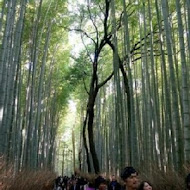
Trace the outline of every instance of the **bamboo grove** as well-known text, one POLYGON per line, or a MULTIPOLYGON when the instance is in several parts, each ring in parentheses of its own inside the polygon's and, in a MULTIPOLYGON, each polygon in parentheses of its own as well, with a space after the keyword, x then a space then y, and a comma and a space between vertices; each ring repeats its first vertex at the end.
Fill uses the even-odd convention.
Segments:
MULTIPOLYGON (((99 173, 101 171, 116 172, 126 165, 131 165, 142 170, 150 170, 155 167, 165 171, 169 168, 179 172, 190 161, 190 104, 189 100, 190 36, 190 0, 98 0, 73 1, 57 0, 0 0, 0 7, 0 107, 0 154, 4 156, 7 162, 12 162, 16 171, 25 168, 48 168, 53 169, 56 161, 56 154, 61 151, 56 145, 61 144, 62 138, 58 131, 59 127, 70 97, 74 97, 77 103, 78 118, 75 130, 79 138, 73 138, 74 167, 78 167, 84 171, 99 173), (69 42, 68 36, 71 31, 80 37, 83 47, 78 46, 79 55, 72 52, 69 42), (71 11, 68 6, 72 6, 71 11)), ((64 164, 64 153, 62 160, 57 160, 64 164)))
MULTIPOLYGON (((78 24, 75 29, 81 36, 85 48, 86 56, 86 67, 92 68, 88 74, 84 72, 83 81, 87 96, 86 108, 82 102, 83 117, 82 128, 83 143, 80 150, 81 169, 97 173, 101 171, 111 172, 116 172, 126 165, 132 165, 142 170, 151 171, 151 168, 158 168, 164 171, 171 169, 177 171, 181 171, 184 165, 189 164, 189 129, 190 125, 189 100, 189 23, 189 5, 189 1, 144 0, 124 1, 104 0, 106 1, 86 1, 86 4, 81 6, 78 24)), ((81 59, 85 57, 82 53, 81 59)), ((80 60, 75 64, 79 64, 80 60)))
POLYGON ((59 116, 63 110, 63 106, 65 103, 68 90, 64 89, 64 95, 63 90, 65 84, 61 83, 62 79, 61 72, 63 72, 65 65, 64 63, 67 62, 69 49, 65 44, 67 44, 68 37, 62 26, 66 26, 68 22, 63 16, 67 10, 65 2, 61 0, 56 1, 14 0, 4 0, 0 2, 1 9, 0 28, 0 95, 0 152, 8 163, 12 163, 16 172, 23 168, 45 168, 54 169, 55 142, 57 127, 58 129, 59 116), (60 58, 60 54, 64 53, 64 60, 60 58))

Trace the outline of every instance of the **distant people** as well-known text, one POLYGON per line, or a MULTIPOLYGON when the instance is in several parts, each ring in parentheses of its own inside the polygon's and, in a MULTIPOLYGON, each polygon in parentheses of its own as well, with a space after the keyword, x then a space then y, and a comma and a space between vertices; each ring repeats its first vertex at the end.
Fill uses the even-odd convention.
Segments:
POLYGON ((64 177, 60 176, 56 178, 54 184, 54 188, 52 189, 57 190, 62 190, 64 185, 63 178, 64 177))
POLYGON ((4 189, 4 187, 3 182, 0 182, 0 190, 3 189, 4 189))
POLYGON ((190 172, 186 177, 185 181, 186 185, 186 190, 190 190, 190 172))
POLYGON ((74 179, 72 179, 72 184, 69 189, 70 190, 80 190, 80 186, 81 185, 77 184, 77 179, 72 178, 74 179))
POLYGON ((67 182, 66 190, 70 190, 70 189, 73 184, 72 179, 70 177, 67 182))
POLYGON ((88 182, 86 189, 87 190, 95 190, 95 186, 92 182, 88 182))
POLYGON ((108 187, 108 190, 120 190, 121 189, 121 185, 117 182, 115 175, 112 175, 111 180, 108 187))
POLYGON ((128 166, 130 167, 125 167, 122 172, 121 175, 121 177, 125 183, 126 187, 126 190, 137 190, 139 184, 138 183, 138 174, 136 170, 132 167, 128 166))
POLYGON ((81 177, 79 177, 77 183, 80 187, 80 190, 84 190, 86 188, 87 184, 87 180, 85 178, 81 177))
POLYGON ((142 181, 139 186, 138 189, 139 190, 152 190, 152 185, 147 181, 142 181))
POLYGON ((63 189, 67 190, 67 189, 69 178, 68 176, 64 176, 63 179, 63 189))

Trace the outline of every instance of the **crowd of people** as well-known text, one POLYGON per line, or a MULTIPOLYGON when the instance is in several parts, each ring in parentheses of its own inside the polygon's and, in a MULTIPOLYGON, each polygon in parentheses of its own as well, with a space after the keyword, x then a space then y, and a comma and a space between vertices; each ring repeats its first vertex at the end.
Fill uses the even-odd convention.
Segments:
MULTIPOLYGON (((62 177, 63 176, 59 176, 55 181, 53 190, 154 190, 153 187, 149 181, 142 181, 140 182, 138 178, 138 172, 132 167, 125 167, 121 173, 121 176, 120 176, 124 183, 122 184, 118 182, 116 176, 112 175, 110 180, 106 180, 102 175, 100 175, 93 180, 90 180, 86 178, 73 176, 70 178, 66 176, 62 177)), ((185 180, 185 184, 186 188, 185 190, 190 190, 190 174, 188 174, 185 180)))

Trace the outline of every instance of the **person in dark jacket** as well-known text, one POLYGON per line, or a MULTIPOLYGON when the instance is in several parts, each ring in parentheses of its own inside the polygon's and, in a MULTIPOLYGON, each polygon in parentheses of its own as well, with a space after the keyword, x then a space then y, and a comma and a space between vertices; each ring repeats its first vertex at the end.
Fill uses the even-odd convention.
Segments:
POLYGON ((98 176, 95 180, 95 184, 96 190, 107 190, 107 183, 106 178, 105 180, 102 176, 98 176))
POLYGON ((185 177, 186 190, 190 190, 190 173, 186 176, 186 179, 185 177))
POLYGON ((80 186, 81 185, 77 184, 77 179, 73 179, 72 182, 72 184, 70 188, 68 189, 71 190, 80 190, 80 186))
POLYGON ((115 175, 112 175, 111 182, 109 183, 108 190, 120 190, 121 189, 121 185, 117 182, 115 175))
POLYGON ((62 190, 64 185, 63 178, 64 177, 60 176, 55 179, 54 186, 53 190, 62 190))

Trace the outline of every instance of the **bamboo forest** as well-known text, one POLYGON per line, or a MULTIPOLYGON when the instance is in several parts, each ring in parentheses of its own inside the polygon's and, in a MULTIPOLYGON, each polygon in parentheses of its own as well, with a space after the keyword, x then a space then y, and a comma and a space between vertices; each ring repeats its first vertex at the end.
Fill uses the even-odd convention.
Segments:
MULTIPOLYGON (((0 0, 0 182, 5 183, 7 178, 14 182, 14 187, 10 185, 5 189, 33 189, 17 186, 21 182, 15 183, 16 177, 21 180, 23 171, 28 176, 26 171, 35 173, 41 171, 46 180, 61 175, 71 176, 75 171, 88 175, 103 174, 107 176, 113 174, 119 177, 123 167, 132 166, 138 171, 142 178, 146 177, 154 183, 156 178, 160 175, 173 175, 173 181, 168 182, 177 186, 176 177, 184 185, 185 176, 190 172, 190 54, 190 0, 0 0)), ((35 190, 44 189, 34 185, 35 190)), ((167 189, 175 190, 174 185, 167 189)), ((168 187, 162 186, 162 190, 168 187)))

